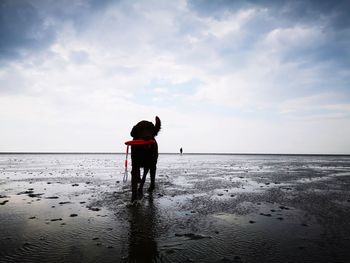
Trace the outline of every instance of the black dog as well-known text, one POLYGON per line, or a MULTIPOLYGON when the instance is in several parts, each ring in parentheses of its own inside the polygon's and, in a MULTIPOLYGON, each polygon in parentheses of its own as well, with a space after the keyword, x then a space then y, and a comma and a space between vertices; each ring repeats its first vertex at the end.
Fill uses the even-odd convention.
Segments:
POLYGON ((148 191, 153 191, 155 187, 156 166, 158 158, 158 146, 155 138, 160 130, 161 128, 161 121, 157 116, 155 119, 155 125, 151 122, 144 120, 135 125, 130 133, 134 140, 140 139, 147 140, 153 140, 156 142, 153 144, 143 145, 139 145, 131 146, 131 153, 132 169, 131 173, 132 177, 131 181, 132 187, 132 202, 138 199, 137 198, 142 196, 143 192, 143 187, 148 171, 150 171, 151 183, 148 191), (140 177, 140 168, 143 167, 144 171, 142 179, 140 177), (138 188, 138 183, 140 184, 138 188))

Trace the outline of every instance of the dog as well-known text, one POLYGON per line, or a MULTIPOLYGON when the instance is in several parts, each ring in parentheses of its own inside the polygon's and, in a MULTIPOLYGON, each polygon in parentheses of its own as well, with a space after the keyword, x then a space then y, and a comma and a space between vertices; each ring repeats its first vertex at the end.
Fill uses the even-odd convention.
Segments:
POLYGON ((159 132, 161 128, 161 121, 157 115, 155 118, 155 125, 151 122, 143 120, 136 124, 132 129, 130 133, 134 140, 154 140, 156 143, 145 145, 131 145, 131 153, 132 169, 131 174, 132 196, 131 201, 133 202, 139 198, 141 198, 143 194, 143 188, 148 171, 150 171, 151 183, 147 191, 152 192, 155 188, 155 184, 156 168, 158 157, 158 145, 155 139, 159 132), (142 180, 140 177, 140 168, 144 167, 142 180))

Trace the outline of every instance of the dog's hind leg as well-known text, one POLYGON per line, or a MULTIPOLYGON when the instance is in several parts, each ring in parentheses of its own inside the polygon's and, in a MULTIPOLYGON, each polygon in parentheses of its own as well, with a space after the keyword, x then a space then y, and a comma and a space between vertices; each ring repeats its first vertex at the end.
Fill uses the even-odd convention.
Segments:
POLYGON ((137 186, 140 179, 140 168, 138 167, 132 167, 131 176, 132 195, 131 202, 135 202, 133 201, 137 200, 137 186))
POLYGON ((143 176, 140 183, 138 190, 138 194, 140 198, 143 194, 143 188, 146 178, 147 174, 149 170, 149 168, 148 167, 144 167, 144 171, 143 176))
POLYGON ((148 189, 149 192, 152 192, 155 188, 155 180, 156 170, 156 166, 154 165, 155 166, 151 166, 150 171, 151 183, 149 188, 148 189))

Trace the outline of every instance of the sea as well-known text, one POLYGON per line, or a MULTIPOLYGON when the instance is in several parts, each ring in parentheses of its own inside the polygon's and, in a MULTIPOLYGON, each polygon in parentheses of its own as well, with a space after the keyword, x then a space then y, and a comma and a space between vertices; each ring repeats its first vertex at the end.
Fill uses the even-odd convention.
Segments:
POLYGON ((150 182, 148 176, 143 191, 143 195, 137 202, 131 203, 131 160, 125 168, 125 154, 113 153, 2 153, 0 157, 0 262, 220 262, 350 262, 350 155, 275 155, 251 154, 160 154, 157 166, 156 189, 152 192, 147 191, 150 182))

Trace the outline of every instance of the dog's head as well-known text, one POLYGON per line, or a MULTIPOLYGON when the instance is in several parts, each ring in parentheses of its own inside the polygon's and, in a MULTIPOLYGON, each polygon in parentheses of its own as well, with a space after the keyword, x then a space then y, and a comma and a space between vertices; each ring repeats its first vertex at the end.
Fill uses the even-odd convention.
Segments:
POLYGON ((156 136, 157 136, 161 128, 161 122, 157 115, 155 119, 155 125, 151 122, 143 120, 133 127, 133 128, 130 134, 134 139, 139 139, 148 140, 152 139, 156 136))

